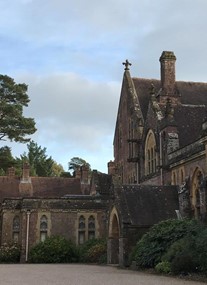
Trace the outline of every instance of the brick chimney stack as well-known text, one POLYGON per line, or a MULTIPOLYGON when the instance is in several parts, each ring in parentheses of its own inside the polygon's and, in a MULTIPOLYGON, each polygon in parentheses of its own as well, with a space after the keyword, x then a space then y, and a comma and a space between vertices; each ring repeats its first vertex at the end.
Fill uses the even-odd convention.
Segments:
POLYGON ((23 165, 22 174, 22 181, 26 182, 30 181, 30 167, 28 163, 24 163, 23 165))
POLYGON ((109 161, 108 164, 108 174, 110 175, 114 175, 115 173, 115 162, 113 161, 109 161))
POLYGON ((22 179, 20 180, 19 189, 20 195, 23 196, 27 197, 28 196, 32 196, 33 194, 33 188, 30 175, 30 167, 28 163, 24 163, 23 165, 22 174, 22 179))
POLYGON ((163 51, 161 57, 160 56, 161 70, 161 82, 162 94, 160 95, 167 96, 172 96, 174 97, 176 92, 175 81, 175 64, 176 58, 173 52, 171 51, 163 51))

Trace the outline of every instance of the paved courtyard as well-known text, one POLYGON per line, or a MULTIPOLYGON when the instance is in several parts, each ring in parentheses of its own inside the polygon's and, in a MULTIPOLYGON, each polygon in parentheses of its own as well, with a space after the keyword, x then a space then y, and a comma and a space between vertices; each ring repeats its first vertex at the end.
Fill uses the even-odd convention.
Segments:
POLYGON ((190 281, 186 281, 179 279, 148 274, 127 270, 118 269, 114 267, 106 266, 87 265, 69 264, 48 264, 44 265, 32 264, 23 264, 13 265, 0 264, 0 285, 5 285, 9 284, 16 285, 87 285, 160 285, 203 285, 204 283, 190 281))

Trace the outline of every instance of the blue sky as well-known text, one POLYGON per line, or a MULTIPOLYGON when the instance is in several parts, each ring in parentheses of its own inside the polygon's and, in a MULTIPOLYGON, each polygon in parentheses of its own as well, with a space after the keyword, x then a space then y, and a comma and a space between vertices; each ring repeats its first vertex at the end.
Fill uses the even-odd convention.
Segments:
MULTIPOLYGON (((207 21, 206 13, 207 9, 207 0, 144 0, 107 0, 103 1, 91 0, 0 0, 0 73, 13 77, 16 82, 28 84, 28 94, 31 100, 29 107, 25 109, 25 115, 34 118, 38 130, 31 138, 41 146, 47 148, 47 154, 67 170, 67 164, 73 156, 78 156, 89 162, 93 168, 107 173, 107 162, 113 159, 113 138, 123 73, 124 69, 121 63, 127 59, 132 62, 131 75, 135 77, 160 78, 160 71, 159 58, 163 50, 173 50, 177 58, 176 69, 177 80, 200 81, 207 81, 207 39, 206 35, 207 21)), ((1 146, 7 144, 12 147, 13 156, 18 156, 28 149, 25 145, 14 143, 1 142, 1 146)))

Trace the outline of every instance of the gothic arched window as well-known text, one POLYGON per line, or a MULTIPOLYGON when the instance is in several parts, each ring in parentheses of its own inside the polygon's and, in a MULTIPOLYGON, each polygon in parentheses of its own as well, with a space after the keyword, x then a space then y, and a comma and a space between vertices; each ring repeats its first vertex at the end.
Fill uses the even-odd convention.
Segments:
POLYGON ((91 239, 95 238, 95 218, 91 215, 88 220, 88 239, 91 239))
POLYGON ((13 241, 17 243, 19 242, 20 226, 20 218, 19 216, 15 216, 13 220, 13 241))
POLYGON ((79 229, 78 238, 78 242, 79 244, 83 244, 85 241, 85 219, 83 215, 82 214, 79 218, 79 229))
POLYGON ((146 175, 157 172, 156 171, 157 164, 156 149, 156 143, 155 136, 152 130, 150 130, 147 135, 145 142, 145 173, 146 175))
POLYGON ((40 220, 40 241, 44 242, 47 237, 48 233, 48 220, 46 216, 47 215, 43 215, 40 220))

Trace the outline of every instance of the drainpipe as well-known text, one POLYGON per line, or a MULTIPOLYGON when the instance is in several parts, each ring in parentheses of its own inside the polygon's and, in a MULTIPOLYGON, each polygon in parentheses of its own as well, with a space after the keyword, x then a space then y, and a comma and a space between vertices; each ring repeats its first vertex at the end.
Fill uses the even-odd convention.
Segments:
POLYGON ((25 260, 27 263, 28 259, 28 255, 29 243, 29 234, 30 220, 30 214, 31 214, 30 210, 27 210, 26 215, 27 213, 27 217, 26 232, 26 256, 25 260))
POLYGON ((163 164, 162 149, 162 134, 160 131, 159 135, 160 145, 160 182, 162 186, 163 184, 163 164))

